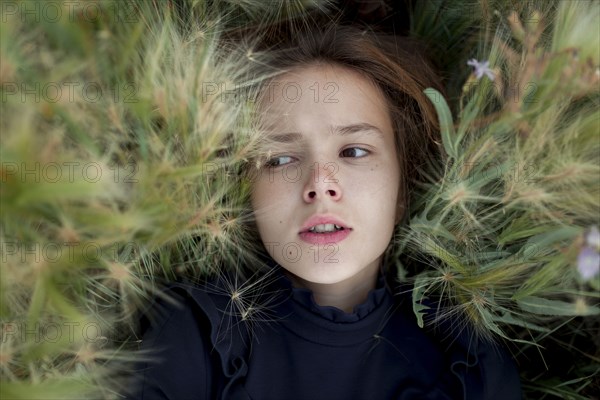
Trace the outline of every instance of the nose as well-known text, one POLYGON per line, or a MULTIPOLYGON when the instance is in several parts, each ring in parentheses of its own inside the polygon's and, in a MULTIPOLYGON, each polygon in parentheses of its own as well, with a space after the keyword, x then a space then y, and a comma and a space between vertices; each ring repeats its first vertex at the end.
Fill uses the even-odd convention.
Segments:
POLYGON ((342 190, 335 173, 337 169, 333 163, 314 163, 311 173, 307 178, 303 192, 303 200, 308 203, 312 203, 319 200, 323 201, 327 198, 334 201, 339 201, 342 196, 342 190))

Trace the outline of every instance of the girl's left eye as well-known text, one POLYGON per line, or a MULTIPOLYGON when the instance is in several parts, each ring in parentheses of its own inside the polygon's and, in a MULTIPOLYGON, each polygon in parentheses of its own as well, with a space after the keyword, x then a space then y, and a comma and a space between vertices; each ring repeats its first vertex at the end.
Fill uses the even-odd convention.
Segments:
POLYGON ((369 154, 369 151, 359 147, 350 147, 352 148, 346 148, 339 154, 344 157, 358 158, 363 157, 369 154))
POLYGON ((291 162, 293 162, 293 158, 290 156, 277 156, 270 159, 266 162, 266 166, 269 167, 275 167, 288 164, 291 162))

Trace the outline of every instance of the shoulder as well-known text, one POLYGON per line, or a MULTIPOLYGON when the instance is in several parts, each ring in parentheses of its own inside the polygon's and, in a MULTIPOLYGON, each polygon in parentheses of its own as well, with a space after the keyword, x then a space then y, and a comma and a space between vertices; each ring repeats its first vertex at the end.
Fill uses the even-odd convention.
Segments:
POLYGON ((135 373, 133 399, 169 399, 198 397, 205 399, 210 399, 211 365, 207 334, 202 313, 197 308, 195 302, 180 289, 172 287, 163 291, 166 297, 156 301, 144 314, 141 321, 142 340, 140 344, 141 350, 138 355, 141 360, 138 364, 135 373), (204 396, 197 395, 204 392, 204 396))
POLYGON ((216 373, 220 368, 220 361, 213 351, 214 321, 217 316, 217 309, 213 301, 206 291, 199 287, 182 283, 175 283, 163 288, 161 297, 155 301, 144 313, 140 321, 141 340, 139 356, 141 360, 136 367, 134 383, 135 399, 183 399, 188 398, 211 399, 216 373))
MULTIPOLYGON (((512 358, 505 347, 501 343, 483 338, 478 338, 475 356, 475 360, 477 363, 478 371, 475 378, 482 382, 481 395, 479 398, 493 400, 516 400, 522 398, 519 372, 512 358)), ((468 365, 463 364, 456 365, 457 373, 462 369, 467 369, 468 365)), ((467 381, 470 375, 466 370, 467 381)))
POLYGON ((518 400, 522 399, 519 373, 513 360, 506 348, 501 343, 489 338, 481 336, 472 326, 463 326, 458 332, 455 324, 452 331, 446 329, 444 341, 449 360, 450 372, 458 378, 463 388, 465 399, 498 400, 518 400))
MULTIPOLYGON (((520 377, 513 359, 505 346, 498 340, 483 334, 462 317, 454 313, 447 313, 449 305, 428 300, 422 300, 424 326, 423 331, 438 343, 445 356, 446 364, 445 371, 441 380, 448 386, 453 386, 457 384, 462 387, 463 399, 468 400, 474 399, 481 400, 518 400, 522 399, 520 377)), ((416 321, 412 307, 411 291, 405 288, 404 313, 411 313, 411 318, 416 321)))

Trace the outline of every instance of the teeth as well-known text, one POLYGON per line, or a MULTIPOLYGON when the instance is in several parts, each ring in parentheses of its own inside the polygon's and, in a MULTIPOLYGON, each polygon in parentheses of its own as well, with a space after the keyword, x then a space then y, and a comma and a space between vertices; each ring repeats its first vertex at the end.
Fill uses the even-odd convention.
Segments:
POLYGON ((309 229, 310 232, 322 233, 325 232, 332 232, 343 229, 342 228, 342 227, 335 224, 321 224, 314 226, 309 229))

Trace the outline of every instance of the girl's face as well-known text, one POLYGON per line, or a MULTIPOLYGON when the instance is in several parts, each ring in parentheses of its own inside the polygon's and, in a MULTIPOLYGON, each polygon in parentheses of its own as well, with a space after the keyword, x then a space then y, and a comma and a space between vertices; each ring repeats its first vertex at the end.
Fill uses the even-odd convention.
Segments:
POLYGON ((265 90, 260 105, 262 129, 266 131, 267 143, 262 150, 267 154, 268 161, 253 180, 252 203, 260 236, 270 256, 289 272, 304 281, 318 284, 359 283, 376 276, 383 253, 391 240, 395 224, 400 175, 392 124, 386 99, 379 88, 355 71, 335 65, 314 65, 297 68, 271 82, 265 90))

